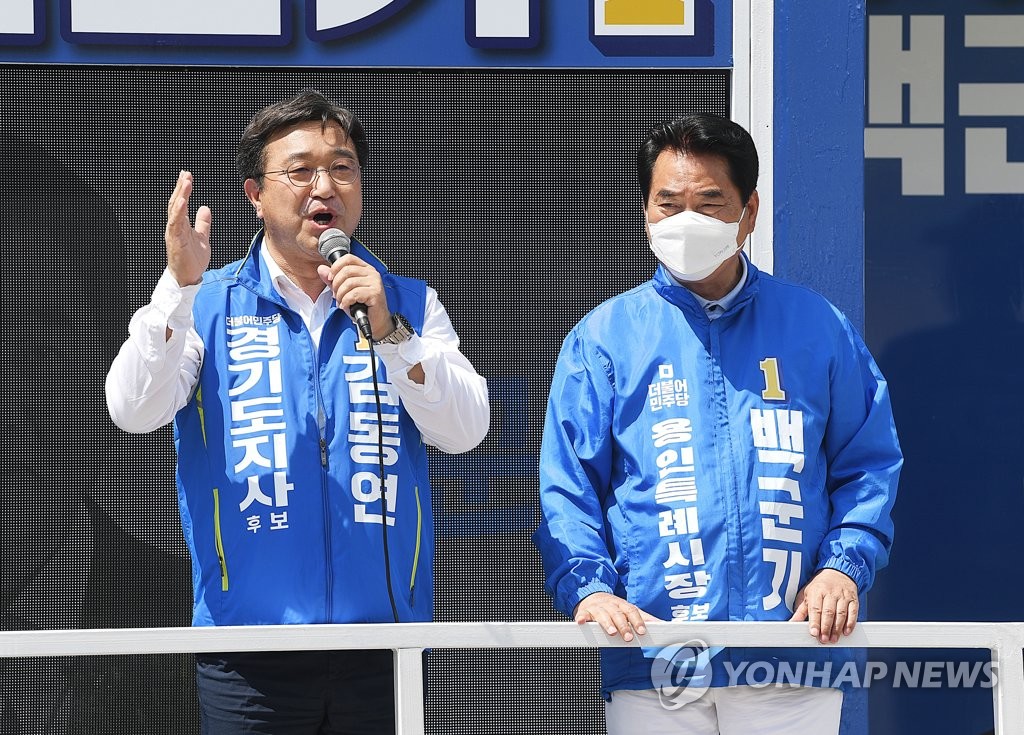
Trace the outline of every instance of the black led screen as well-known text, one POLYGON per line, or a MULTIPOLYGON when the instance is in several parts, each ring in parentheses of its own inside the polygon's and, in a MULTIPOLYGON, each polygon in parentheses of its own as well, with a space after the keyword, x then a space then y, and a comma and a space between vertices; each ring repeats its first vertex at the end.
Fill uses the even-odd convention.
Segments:
MULTIPOLYGON (((435 597, 438 621, 562 620, 544 593, 540 561, 529 537, 538 523, 536 466, 547 391, 560 342, 574 323, 596 304, 651 277, 655 260, 646 245, 634 160, 640 140, 654 122, 690 111, 728 114, 729 73, 723 70, 545 71, 293 69, 0 65, 0 248, 3 295, 2 471, 0 482, 3 629, 187 626, 191 616, 191 575, 177 513, 171 429, 139 436, 120 433, 108 420, 102 394, 102 380, 132 312, 147 301, 164 265, 163 238, 167 200, 180 168, 195 173, 192 203, 213 209, 213 268, 241 257, 258 224, 232 163, 238 138, 254 110, 305 88, 315 88, 354 110, 367 128, 371 149, 363 177, 364 215, 356 234, 396 273, 424 279, 437 290, 461 338, 463 351, 490 384, 492 429, 480 448, 462 456, 431 455, 437 541, 435 597)), ((59 733, 188 735, 199 732, 191 657, 170 655, 0 660, 0 734, 59 733)), ((603 733, 597 654, 590 650, 434 650, 427 654, 426 716, 429 733, 603 733)))

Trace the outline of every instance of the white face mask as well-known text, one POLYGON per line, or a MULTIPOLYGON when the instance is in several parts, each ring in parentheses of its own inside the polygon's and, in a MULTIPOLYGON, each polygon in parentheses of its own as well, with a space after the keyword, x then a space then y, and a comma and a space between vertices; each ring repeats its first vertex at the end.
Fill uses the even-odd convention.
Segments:
POLYGON ((650 236, 650 247, 659 260, 677 280, 689 282, 701 280, 709 276, 723 263, 737 252, 740 247, 737 243, 740 222, 745 212, 745 206, 739 219, 733 223, 723 222, 715 218, 692 211, 684 211, 648 225, 650 236))

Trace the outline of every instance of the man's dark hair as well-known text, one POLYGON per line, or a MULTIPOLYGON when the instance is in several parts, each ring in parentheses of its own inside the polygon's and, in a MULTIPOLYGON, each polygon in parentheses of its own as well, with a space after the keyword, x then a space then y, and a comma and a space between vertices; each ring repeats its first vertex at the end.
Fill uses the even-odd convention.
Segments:
POLYGON ((344 130, 354 145, 360 166, 365 167, 368 155, 368 144, 366 135, 361 123, 351 111, 333 103, 317 91, 307 90, 287 99, 264 108, 255 113, 241 137, 236 158, 237 167, 242 179, 255 179, 262 187, 265 164, 265 148, 269 138, 277 132, 309 121, 321 121, 324 131, 330 122, 335 122, 344 130))
POLYGON ((758 156, 753 140, 747 131, 735 122, 716 115, 697 114, 677 118, 657 125, 650 131, 640 147, 638 155, 638 179, 644 203, 648 201, 654 165, 659 155, 665 150, 672 150, 682 155, 693 154, 718 156, 726 162, 731 180, 741 194, 743 203, 748 201, 756 188, 758 173, 758 156))

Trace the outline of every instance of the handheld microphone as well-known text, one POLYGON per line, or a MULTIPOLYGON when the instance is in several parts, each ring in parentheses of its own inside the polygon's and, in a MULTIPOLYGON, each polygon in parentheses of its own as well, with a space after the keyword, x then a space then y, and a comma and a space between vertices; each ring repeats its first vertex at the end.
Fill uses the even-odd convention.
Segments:
MULTIPOLYGON (((318 239, 318 250, 325 260, 332 264, 345 255, 351 252, 351 242, 349 236, 341 230, 336 228, 331 228, 323 232, 318 239)), ((351 317, 367 340, 372 342, 372 331, 368 318, 366 305, 359 302, 350 306, 349 310, 351 317)))

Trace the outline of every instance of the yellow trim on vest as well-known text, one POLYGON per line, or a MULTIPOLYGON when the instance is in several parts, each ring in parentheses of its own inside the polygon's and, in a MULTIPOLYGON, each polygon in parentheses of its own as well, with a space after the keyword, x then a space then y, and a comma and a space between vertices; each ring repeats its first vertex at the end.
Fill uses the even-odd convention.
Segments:
POLYGON ((222 591, 227 592, 229 588, 229 584, 228 573, 221 531, 220 510, 219 493, 217 488, 213 488, 214 508, 214 521, 215 541, 221 574, 221 583, 222 591))
POLYGON ((200 420, 201 430, 204 446, 208 446, 205 425, 205 416, 203 407, 202 390, 201 386, 197 388, 195 397, 198 415, 200 420))
POLYGON ((419 490, 419 486, 415 485, 415 494, 417 510, 417 524, 416 541, 412 572, 410 583, 410 591, 414 590, 420 554, 422 538, 423 522, 423 513, 419 490))
MULTIPOLYGON (((219 490, 213 487, 214 515, 214 527, 215 543, 221 575, 221 585, 222 591, 227 592, 229 588, 228 572, 221 529, 219 490)), ((205 418, 202 403, 202 391, 201 387, 196 390, 196 403, 204 446, 208 446, 205 424, 205 418)))

